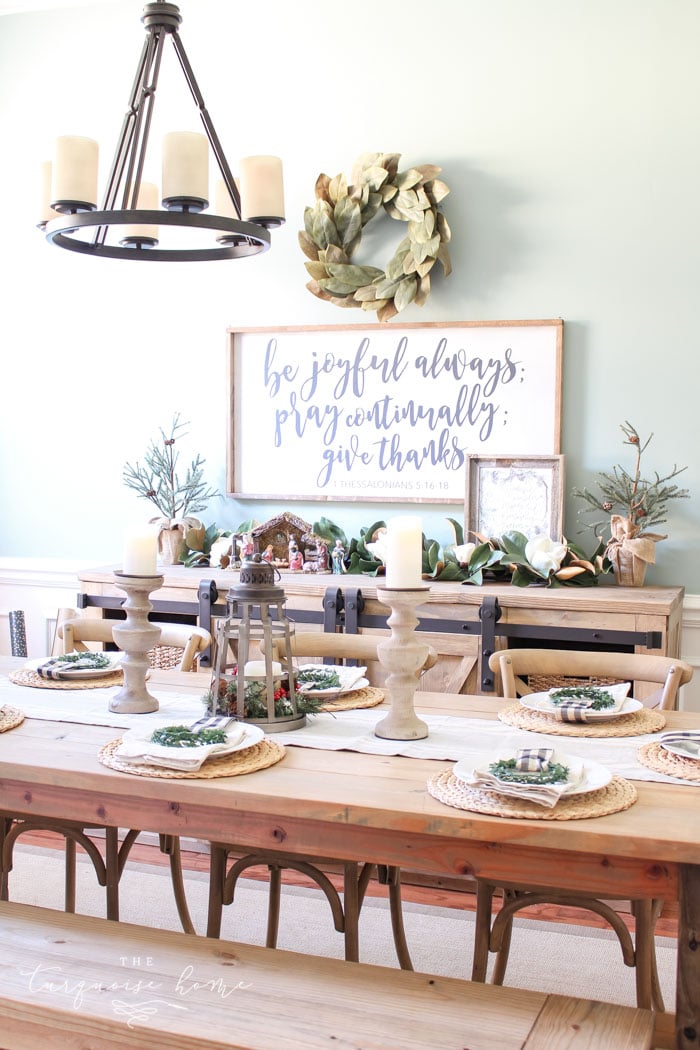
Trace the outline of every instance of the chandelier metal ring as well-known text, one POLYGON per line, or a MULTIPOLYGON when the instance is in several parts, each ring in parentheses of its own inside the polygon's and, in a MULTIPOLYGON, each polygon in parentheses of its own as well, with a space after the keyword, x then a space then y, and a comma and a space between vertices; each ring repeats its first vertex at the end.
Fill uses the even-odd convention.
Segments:
POLYGON ((97 253, 106 258, 142 259, 148 261, 200 261, 242 258, 262 253, 269 249, 271 240, 269 231, 258 224, 214 215, 145 210, 123 210, 89 211, 66 215, 48 222, 45 231, 47 240, 60 247, 81 253, 93 255, 97 253), (219 236, 219 245, 198 248, 162 249, 151 247, 141 249, 104 242, 96 248, 93 240, 82 240, 70 235, 77 230, 108 226, 132 225, 136 223, 148 226, 154 224, 215 230, 219 236))

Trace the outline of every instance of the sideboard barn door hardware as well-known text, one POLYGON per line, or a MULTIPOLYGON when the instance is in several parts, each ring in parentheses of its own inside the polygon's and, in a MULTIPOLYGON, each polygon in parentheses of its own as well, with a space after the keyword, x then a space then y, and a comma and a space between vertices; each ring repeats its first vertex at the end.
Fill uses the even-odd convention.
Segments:
POLYGON ((364 608, 364 599, 362 592, 359 588, 347 588, 345 593, 344 628, 345 633, 357 634, 359 630, 361 614, 364 608))
MULTIPOLYGON (((345 599, 343 591, 340 587, 334 588, 329 586, 324 594, 323 603, 324 616, 323 623, 323 629, 325 633, 335 633, 342 630, 343 622, 343 614, 345 599)), ((333 664, 334 660, 330 655, 323 658, 323 664, 333 664)))
POLYGON ((496 625, 503 614, 496 596, 487 596, 483 600, 479 610, 479 617, 481 624, 482 645, 481 650, 481 686, 484 690, 493 691, 494 687, 494 673, 490 670, 488 662, 491 655, 495 649, 496 625))
MULTIPOLYGON (((364 599, 362 592, 359 588, 348 588, 345 592, 344 633, 353 634, 359 634, 360 619, 364 606, 364 599)), ((359 661, 354 659, 348 659, 345 663, 349 666, 358 666, 359 661)))
MULTIPOLYGON (((200 626, 212 633, 212 610, 218 598, 218 589, 214 581, 202 579, 198 587, 198 621, 200 626)), ((210 667, 212 662, 211 646, 202 653, 199 661, 200 667, 210 667)))
POLYGON ((328 587, 325 593, 322 604, 324 612, 323 627, 324 632, 329 633, 335 633, 338 629, 342 628, 342 617, 345 599, 341 588, 328 587))

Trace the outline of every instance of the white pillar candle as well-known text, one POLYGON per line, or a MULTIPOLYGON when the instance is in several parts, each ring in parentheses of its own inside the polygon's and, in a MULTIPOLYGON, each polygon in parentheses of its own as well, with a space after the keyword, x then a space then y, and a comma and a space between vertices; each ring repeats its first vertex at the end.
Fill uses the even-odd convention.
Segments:
POLYGON ((422 526, 420 518, 412 516, 392 518, 387 521, 386 548, 386 587, 390 589, 415 589, 422 586, 422 526))
POLYGON ((157 554, 158 546, 156 528, 143 526, 128 530, 124 538, 123 561, 122 571, 125 575, 142 576, 155 576, 157 572, 157 554))
POLYGON ((247 219, 269 217, 284 218, 284 195, 282 169, 282 162, 280 158, 271 156, 251 156, 240 160, 240 172, 242 207, 242 218, 247 219))
MULTIPOLYGON (((154 183, 142 182, 139 187, 137 202, 137 208, 143 210, 158 210, 159 206, 158 188, 154 183)), ((158 225, 146 225, 130 224, 123 227, 122 237, 136 237, 158 239, 158 225)))
POLYGON ((208 158, 209 144, 205 135, 192 132, 174 132, 164 135, 162 157, 162 198, 165 202, 168 198, 189 197, 208 202, 208 158))
POLYGON ((52 174, 51 203, 62 201, 71 201, 89 204, 95 207, 97 199, 98 157, 98 143, 92 139, 76 136, 61 136, 56 139, 56 151, 52 174))
MULTIPOLYGON (((247 661, 244 667, 244 676, 254 678, 266 678, 266 665, 265 661, 247 661)), ((282 672, 282 668, 279 662, 271 661, 271 669, 273 677, 280 677, 282 672)))

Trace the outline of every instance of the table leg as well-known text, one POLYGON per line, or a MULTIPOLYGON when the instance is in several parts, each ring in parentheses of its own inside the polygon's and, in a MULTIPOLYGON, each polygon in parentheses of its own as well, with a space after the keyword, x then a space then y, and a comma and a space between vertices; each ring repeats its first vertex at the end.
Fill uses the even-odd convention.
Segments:
POLYGON ((679 913, 676 1012, 676 1050, 700 1050, 700 865, 679 865, 679 913))

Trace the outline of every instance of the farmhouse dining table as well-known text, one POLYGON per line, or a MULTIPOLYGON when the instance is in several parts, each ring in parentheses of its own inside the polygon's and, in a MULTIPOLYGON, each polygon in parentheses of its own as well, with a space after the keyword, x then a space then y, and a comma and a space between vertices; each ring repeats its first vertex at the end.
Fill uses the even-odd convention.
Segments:
MULTIPOLYGON (((51 703, 58 703, 58 691, 23 688, 8 681, 7 674, 25 662, 0 656, 0 703, 28 709, 23 723, 0 735, 0 810, 11 814, 73 819, 88 824, 133 828, 313 856, 365 860, 440 875, 468 875, 556 887, 568 885, 600 897, 661 898, 679 903, 675 1050, 700 1050, 700 784, 642 779, 635 783, 638 800, 626 810, 601 817, 568 820, 516 819, 455 809, 428 794, 427 781, 435 772, 451 770, 453 761, 290 745, 292 734, 285 734, 286 753, 280 762, 250 774, 209 779, 175 779, 135 776, 109 768, 98 760, 99 749, 120 735, 113 724, 90 724, 91 714, 49 718, 51 703), (30 700, 41 702, 32 715, 30 700)), ((509 702, 488 697, 418 692, 415 709, 427 719, 447 716, 498 725, 498 713, 509 702)), ((149 686, 166 712, 185 699, 199 704, 210 683, 208 674, 153 671, 149 686)), ((700 713, 666 712, 667 728, 700 729, 700 713)), ((93 689, 82 694, 86 712, 106 690, 93 689)), ((576 740, 576 752, 585 757, 586 740, 576 740)))

